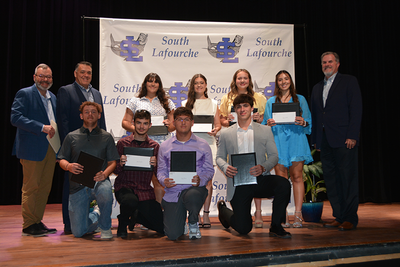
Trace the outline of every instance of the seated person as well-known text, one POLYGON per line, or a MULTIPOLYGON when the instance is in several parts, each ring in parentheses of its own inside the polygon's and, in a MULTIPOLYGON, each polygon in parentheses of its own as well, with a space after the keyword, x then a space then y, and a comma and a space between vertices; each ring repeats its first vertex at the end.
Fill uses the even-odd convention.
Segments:
POLYGON ((119 140, 117 144, 117 149, 120 156, 120 161, 114 172, 118 176, 115 181, 114 186, 115 196, 120 205, 120 213, 118 216, 118 225, 117 236, 122 238, 127 237, 127 226, 133 227, 136 222, 141 224, 147 228, 156 231, 164 236, 163 214, 161 206, 156 200, 154 189, 151 185, 152 178, 156 179, 157 168, 156 167, 156 159, 160 145, 155 141, 149 138, 147 133, 151 125, 151 114, 146 110, 139 110, 135 112, 133 119, 134 129, 133 134, 119 140), (127 161, 127 157, 124 153, 124 147, 154 148, 154 156, 150 158, 150 164, 154 166, 152 171, 124 171, 124 166, 127 161))
POLYGON ((119 157, 113 138, 109 133, 98 127, 98 121, 101 116, 102 109, 100 105, 94 102, 85 101, 80 107, 80 117, 83 121, 83 125, 81 128, 71 132, 65 138, 58 156, 61 168, 70 172, 70 181, 69 212, 72 234, 76 237, 81 237, 86 234, 94 231, 99 227, 101 231, 101 235, 100 240, 110 240, 113 236, 111 230, 111 217, 113 197, 111 184, 108 177, 116 167, 116 161, 119 157), (77 162, 78 158, 81 151, 85 152, 94 156, 104 159, 102 170, 97 173, 93 179, 96 183, 93 189, 78 183, 71 181, 72 174, 79 174, 83 172, 84 167, 77 162), (95 199, 99 207, 90 213, 90 202, 95 199))
POLYGON ((211 148, 205 140, 196 136, 191 132, 191 128, 194 124, 192 111, 185 107, 180 107, 175 110, 173 123, 176 129, 176 136, 172 137, 161 144, 158 156, 158 164, 157 177, 161 184, 166 187, 164 196, 162 202, 162 206, 164 209, 164 231, 169 239, 174 240, 184 234, 186 228, 186 224, 187 211, 189 211, 188 224, 189 222, 189 239, 196 239, 201 238, 198 222, 199 211, 201 210, 208 193, 206 186, 209 180, 213 179, 214 171, 211 148), (197 174, 191 180, 192 184, 176 184, 172 178, 169 178, 171 151, 196 151, 196 170, 197 174))
POLYGON ((252 121, 251 115, 254 101, 252 97, 246 94, 241 94, 234 99, 233 105, 238 117, 238 123, 222 131, 219 141, 216 160, 217 164, 227 177, 227 200, 230 201, 233 211, 227 207, 223 200, 218 201, 217 205, 219 213, 219 219, 222 225, 226 228, 231 227, 241 234, 248 234, 252 228, 252 218, 250 214, 252 198, 270 198, 274 196, 272 218, 269 235, 284 238, 290 238, 291 234, 287 232, 282 228, 281 223, 285 221, 286 210, 290 197, 290 184, 287 179, 274 175, 270 175, 269 170, 273 168, 278 162, 278 155, 277 150, 272 132, 269 126, 265 126, 252 121), (233 177, 238 173, 237 168, 230 165, 227 161, 227 157, 233 154, 251 153, 255 151, 257 165, 250 168, 250 175, 257 178, 257 184, 234 186, 233 181, 233 177), (268 154, 268 159, 264 155, 268 154))

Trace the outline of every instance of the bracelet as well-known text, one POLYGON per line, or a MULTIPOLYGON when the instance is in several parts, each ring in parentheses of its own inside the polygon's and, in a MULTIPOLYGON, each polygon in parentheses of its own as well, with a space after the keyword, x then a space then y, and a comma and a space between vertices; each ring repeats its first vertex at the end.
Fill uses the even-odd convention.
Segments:
POLYGON ((68 172, 68 167, 70 163, 67 163, 65 167, 68 172))

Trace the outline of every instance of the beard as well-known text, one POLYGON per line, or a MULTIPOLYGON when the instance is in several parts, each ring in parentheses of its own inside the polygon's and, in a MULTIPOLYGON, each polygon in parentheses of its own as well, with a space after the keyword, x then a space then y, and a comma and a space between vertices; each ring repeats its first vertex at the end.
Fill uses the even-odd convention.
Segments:
POLYGON ((50 89, 53 84, 53 82, 42 82, 42 83, 36 82, 35 84, 37 85, 35 86, 41 90, 46 91, 50 89), (42 84, 43 83, 45 83, 49 85, 47 87, 43 87, 42 84))

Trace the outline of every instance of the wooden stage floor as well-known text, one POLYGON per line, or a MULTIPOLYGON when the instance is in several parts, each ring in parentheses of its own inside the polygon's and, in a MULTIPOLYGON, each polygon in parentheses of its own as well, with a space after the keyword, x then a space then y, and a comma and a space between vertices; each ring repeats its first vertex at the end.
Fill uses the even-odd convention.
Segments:
MULTIPOLYGON (((292 239, 284 239, 268 237, 270 217, 264 216, 264 228, 253 229, 248 235, 241 236, 233 230, 224 230, 216 217, 212 217, 212 227, 208 229, 201 229, 202 238, 198 240, 189 240, 187 236, 173 242, 152 232, 135 228, 135 232, 129 232, 128 241, 116 237, 117 220, 113 218, 113 241, 93 241, 91 235, 76 239, 71 235, 64 235, 61 212, 61 204, 51 204, 47 205, 43 222, 49 227, 56 227, 59 231, 46 237, 37 237, 21 236, 21 225, 22 221, 20 206, 0 206, 0 266, 132 266, 141 266, 170 265, 191 266, 195 264, 206 266, 261 266, 279 264, 289 267, 291 262, 298 266, 310 266, 313 261, 312 266, 328 266, 356 262, 367 262, 383 260, 393 260, 398 264, 400 257, 400 203, 380 205, 368 203, 359 205, 360 222, 357 230, 342 232, 335 229, 324 228, 318 223, 305 223, 303 228, 292 228, 288 230, 292 235, 292 239)), ((329 203, 325 201, 322 220, 331 220, 331 209, 329 203)))

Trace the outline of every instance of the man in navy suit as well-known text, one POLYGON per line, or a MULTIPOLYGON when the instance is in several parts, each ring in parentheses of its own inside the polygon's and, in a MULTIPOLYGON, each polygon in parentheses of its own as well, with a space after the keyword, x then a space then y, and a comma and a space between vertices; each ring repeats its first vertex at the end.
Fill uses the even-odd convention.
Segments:
POLYGON ((16 136, 12 154, 18 157, 23 168, 23 174, 22 197, 21 204, 23 220, 23 226, 22 235, 41 236, 56 232, 56 229, 49 229, 41 222, 49 194, 51 189, 56 161, 56 155, 49 143, 46 136, 53 138, 55 134, 55 129, 50 125, 52 120, 56 122, 56 96, 48 90, 53 85, 52 72, 50 67, 45 64, 41 64, 36 67, 33 77, 35 84, 26 88, 20 89, 15 96, 11 109, 11 124, 17 128, 16 136))
POLYGON ((359 136, 361 124, 362 110, 362 101, 360 89, 357 80, 354 76, 337 73, 340 63, 338 53, 330 52, 324 52, 321 57, 322 70, 325 76, 324 79, 314 86, 311 99, 311 107, 313 123, 312 128, 312 144, 321 151, 321 159, 327 191, 327 195, 332 207, 335 220, 324 224, 325 227, 338 227, 339 230, 351 230, 356 228, 358 223, 358 217, 357 213, 359 201, 358 188, 358 154, 359 136))
MULTIPOLYGON (((81 61, 76 65, 74 73, 75 78, 75 82, 73 83, 59 88, 57 96, 57 112, 58 126, 61 143, 68 133, 80 128, 82 125, 82 121, 80 118, 79 106, 86 101, 90 101, 95 102, 101 105, 103 112, 101 113, 101 117, 98 122, 99 128, 106 130, 104 111, 102 101, 102 97, 99 91, 92 87, 91 83, 92 77, 92 63, 85 61, 81 61)), ((69 188, 69 173, 65 171, 64 179, 62 205, 62 209, 64 226, 64 234, 70 234, 71 230, 68 210, 69 188)))

